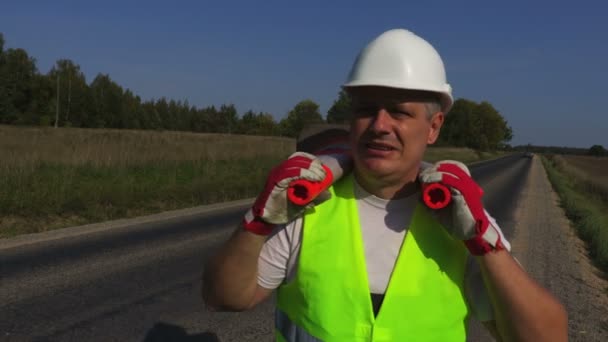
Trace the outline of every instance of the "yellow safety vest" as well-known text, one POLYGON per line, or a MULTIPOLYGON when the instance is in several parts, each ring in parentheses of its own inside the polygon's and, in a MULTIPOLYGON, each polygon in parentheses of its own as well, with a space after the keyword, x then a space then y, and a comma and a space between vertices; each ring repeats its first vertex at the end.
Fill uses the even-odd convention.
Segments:
POLYGON ((280 341, 466 341, 465 322, 468 312, 463 292, 463 280, 467 254, 462 242, 452 238, 422 204, 417 205, 390 279, 381 308, 376 318, 373 312, 357 206, 354 196, 354 179, 352 175, 341 180, 331 188, 332 198, 305 213, 297 274, 292 281, 279 287, 278 292, 276 318, 276 339, 280 341))

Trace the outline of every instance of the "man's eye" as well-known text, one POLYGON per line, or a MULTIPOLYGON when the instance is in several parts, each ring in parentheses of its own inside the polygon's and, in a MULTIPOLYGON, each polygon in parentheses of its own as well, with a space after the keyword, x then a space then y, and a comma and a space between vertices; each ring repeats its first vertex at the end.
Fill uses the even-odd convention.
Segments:
POLYGON ((354 113, 359 116, 374 115, 377 110, 377 108, 373 106, 361 106, 359 107, 355 107, 354 112, 354 113))
POLYGON ((412 116, 410 112, 398 110, 394 110, 390 113, 394 116, 412 116))

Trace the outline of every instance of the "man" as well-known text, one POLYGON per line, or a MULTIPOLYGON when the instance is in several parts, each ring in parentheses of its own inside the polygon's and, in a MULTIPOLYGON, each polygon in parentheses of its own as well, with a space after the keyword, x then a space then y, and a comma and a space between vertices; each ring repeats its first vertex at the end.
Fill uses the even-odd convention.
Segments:
POLYGON ((240 227, 207 266, 203 290, 205 301, 211 308, 237 311, 251 308, 265 299, 277 288, 276 338, 281 341, 462 341, 466 339, 465 318, 471 313, 484 323, 497 339, 505 341, 561 341, 567 339, 567 320, 565 310, 550 294, 531 279, 508 252, 509 246, 496 223, 483 208, 480 190, 462 163, 447 161, 422 169, 422 159, 427 145, 436 141, 445 116, 452 104, 451 88, 446 82, 443 62, 433 47, 423 39, 406 30, 389 30, 373 40, 359 55, 344 87, 352 98, 353 110, 350 126, 350 141, 354 170, 331 186, 329 200, 302 208, 289 205, 285 194, 286 186, 295 179, 322 181, 326 175, 318 158, 310 154, 296 153, 270 173, 267 184, 240 227), (451 205, 433 212, 420 203, 421 184, 441 183, 450 188, 453 195, 451 205))

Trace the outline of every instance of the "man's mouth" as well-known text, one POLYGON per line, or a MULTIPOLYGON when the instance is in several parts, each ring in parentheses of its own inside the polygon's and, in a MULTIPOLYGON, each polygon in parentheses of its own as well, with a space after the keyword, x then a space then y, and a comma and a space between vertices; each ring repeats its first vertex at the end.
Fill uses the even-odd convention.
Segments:
POLYGON ((390 145, 381 143, 379 143, 369 142, 365 144, 365 147, 369 149, 383 151, 389 151, 396 150, 395 148, 390 145))

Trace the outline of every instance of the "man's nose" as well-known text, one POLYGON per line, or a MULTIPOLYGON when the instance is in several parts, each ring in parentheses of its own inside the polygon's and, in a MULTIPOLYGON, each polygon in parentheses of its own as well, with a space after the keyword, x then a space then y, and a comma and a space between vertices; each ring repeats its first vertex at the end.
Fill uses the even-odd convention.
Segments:
POLYGON ((379 108, 376 113, 371 124, 371 129, 376 133, 380 134, 389 132, 392 118, 390 114, 387 110, 383 108, 379 108))

